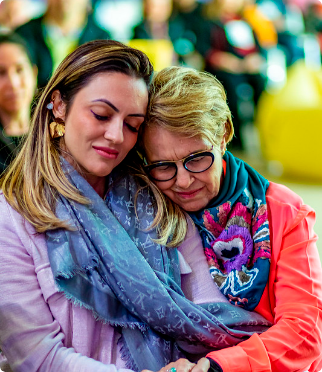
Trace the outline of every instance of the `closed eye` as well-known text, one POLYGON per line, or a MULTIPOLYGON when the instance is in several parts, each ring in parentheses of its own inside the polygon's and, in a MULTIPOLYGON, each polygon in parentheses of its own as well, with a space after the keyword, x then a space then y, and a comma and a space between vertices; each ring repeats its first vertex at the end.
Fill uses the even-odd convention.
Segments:
POLYGON ((124 123, 130 131, 134 133, 138 133, 139 130, 135 127, 134 127, 129 124, 125 122, 124 123))
POLYGON ((165 164, 167 165, 159 165, 156 167, 155 168, 161 171, 166 171, 173 167, 173 165, 165 164))
POLYGON ((101 121, 105 121, 109 119, 109 116, 104 116, 96 114, 95 112, 91 110, 92 113, 97 120, 101 121))
POLYGON ((200 156, 193 158, 187 161, 189 161, 189 163, 197 163, 203 161, 205 158, 205 156, 200 156))

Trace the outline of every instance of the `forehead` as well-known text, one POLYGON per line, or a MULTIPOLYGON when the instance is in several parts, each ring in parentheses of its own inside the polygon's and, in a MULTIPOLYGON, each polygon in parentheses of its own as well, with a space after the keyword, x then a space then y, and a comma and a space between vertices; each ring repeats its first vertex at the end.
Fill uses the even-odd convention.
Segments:
POLYGON ((84 86, 79 92, 83 95, 89 94, 100 95, 123 95, 126 104, 130 105, 132 101, 126 101, 127 96, 135 95, 137 97, 147 97, 148 91, 147 87, 143 79, 131 76, 123 73, 117 72, 101 72, 92 76, 87 82, 84 86))
POLYGON ((13 63, 25 63, 30 64, 29 60, 23 48, 23 47, 18 44, 12 43, 2 43, 4 44, 0 44, 0 62, 7 65, 13 63))
POLYGON ((149 126, 145 129, 143 138, 146 154, 150 161, 165 160, 177 160, 199 151, 208 150, 211 146, 210 142, 199 137, 187 137, 186 135, 172 132, 164 128, 153 125, 154 126, 149 126))

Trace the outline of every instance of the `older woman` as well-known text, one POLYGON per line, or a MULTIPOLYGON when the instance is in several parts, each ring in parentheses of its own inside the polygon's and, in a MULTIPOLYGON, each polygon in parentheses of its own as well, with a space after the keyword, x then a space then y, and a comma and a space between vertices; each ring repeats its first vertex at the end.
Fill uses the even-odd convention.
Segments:
MULTIPOLYGON (((251 313, 258 313, 273 323, 272 327, 260 335, 256 333, 236 346, 216 349, 208 354, 215 369, 226 372, 243 371, 320 371, 322 367, 322 272, 316 244, 317 237, 313 230, 315 214, 312 208, 304 204, 300 197, 284 186, 268 181, 248 165, 225 150, 233 135, 233 126, 223 87, 215 77, 209 74, 182 67, 169 67, 156 74, 153 81, 147 120, 143 127, 140 148, 144 161, 144 168, 151 181, 157 196, 159 213, 154 223, 161 222, 161 243, 181 242, 187 230, 185 216, 190 216, 199 230, 201 244, 194 252, 195 261, 190 261, 195 287, 203 289, 202 269, 198 263, 201 257, 206 257, 209 268, 209 274, 227 300, 237 308, 247 309, 251 313)), ((188 372, 191 367, 190 362, 180 360, 165 367, 162 371, 172 367, 188 372)), ((211 293, 209 289, 204 295, 204 302, 211 293)))

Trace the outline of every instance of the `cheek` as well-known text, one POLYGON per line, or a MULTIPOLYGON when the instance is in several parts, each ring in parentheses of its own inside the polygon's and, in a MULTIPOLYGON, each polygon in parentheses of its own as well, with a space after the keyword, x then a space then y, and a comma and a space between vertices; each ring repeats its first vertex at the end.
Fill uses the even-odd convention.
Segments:
POLYGON ((154 182, 157 187, 158 187, 161 192, 167 195, 170 195, 172 192, 171 187, 173 183, 163 182, 154 182))
POLYGON ((1 90, 6 86, 8 81, 9 81, 6 77, 2 77, 1 79, 0 77, 0 86, 1 90))
POLYGON ((208 191, 211 193, 218 192, 220 187, 220 174, 217 172, 212 172, 209 174, 204 176, 207 176, 203 178, 202 182, 204 182, 208 191))
POLYGON ((22 85, 26 87, 31 94, 34 94, 35 85, 35 81, 32 77, 32 75, 28 76, 25 76, 22 80, 22 85))
POLYGON ((123 147, 125 151, 128 151, 132 149, 135 145, 137 141, 138 135, 138 133, 132 132, 126 132, 128 131, 125 127, 123 130, 123 136, 124 140, 122 145, 121 143, 121 147, 123 147))
POLYGON ((129 147, 132 148, 134 147, 137 141, 138 135, 139 134, 135 133, 131 135, 131 137, 128 141, 129 147))
POLYGON ((84 142, 93 137, 95 137, 95 132, 98 132, 97 131, 93 125, 92 126, 88 120, 88 119, 72 115, 68 115, 68 120, 65 124, 65 132, 66 130, 65 136, 70 140, 68 141, 73 141, 76 146, 78 144, 74 142, 84 142))

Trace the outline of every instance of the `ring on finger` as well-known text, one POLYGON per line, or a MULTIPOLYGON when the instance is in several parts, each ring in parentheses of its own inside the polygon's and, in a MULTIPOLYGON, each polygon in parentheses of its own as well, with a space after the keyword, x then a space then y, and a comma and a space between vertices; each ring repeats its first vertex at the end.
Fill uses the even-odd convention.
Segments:
POLYGON ((174 367, 171 368, 166 370, 166 372, 176 372, 176 368, 174 367))

